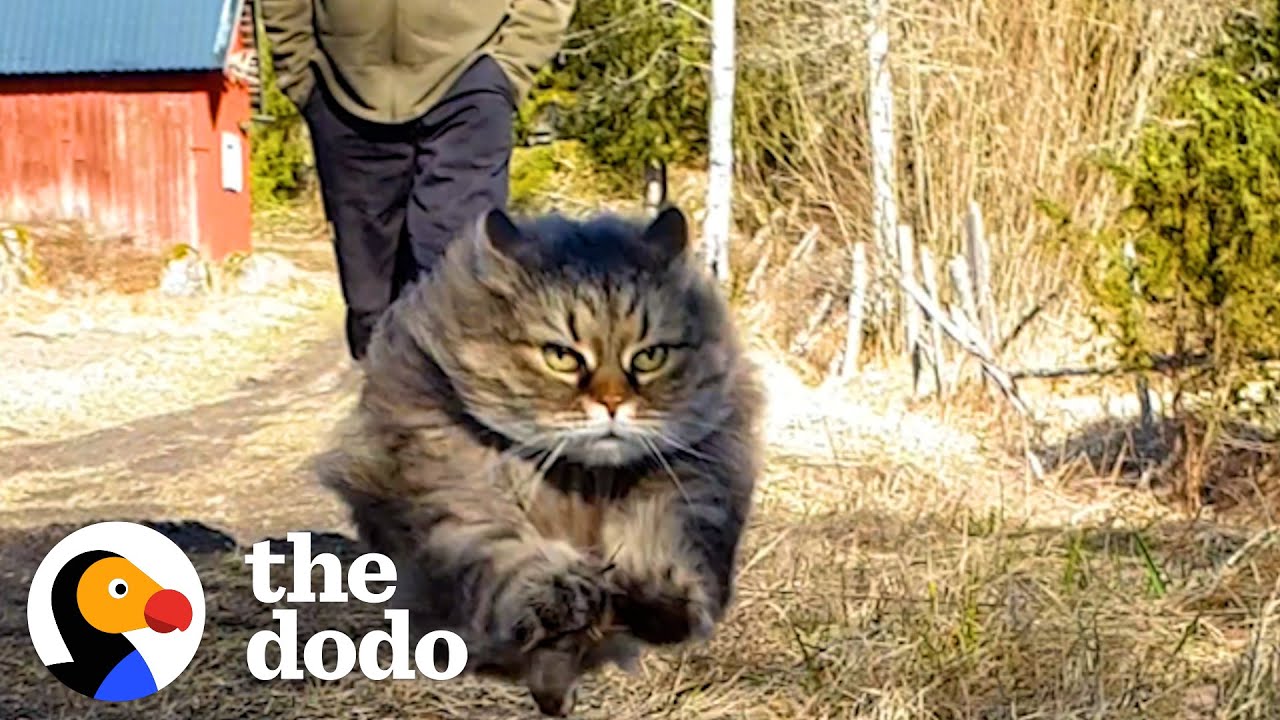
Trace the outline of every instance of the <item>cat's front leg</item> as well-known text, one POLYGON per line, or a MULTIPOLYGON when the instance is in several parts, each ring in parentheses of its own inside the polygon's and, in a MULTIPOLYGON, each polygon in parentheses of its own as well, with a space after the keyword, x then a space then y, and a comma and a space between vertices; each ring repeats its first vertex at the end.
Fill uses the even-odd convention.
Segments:
POLYGON ((715 604, 703 581, 687 564, 674 558, 656 559, 653 567, 620 567, 612 578, 610 599, 617 619, 636 638, 653 645, 668 645, 708 639, 712 634, 716 620, 715 604))
POLYGON ((669 645, 709 639, 732 597, 737 549, 749 507, 751 484, 745 480, 735 483, 720 480, 701 468, 676 466, 677 480, 662 474, 648 480, 607 514, 603 529, 604 544, 614 567, 608 572, 611 607, 618 621, 640 640, 653 645, 669 645))
POLYGON ((561 541, 543 541, 535 544, 531 551, 497 565, 500 569, 495 578, 495 594, 491 619, 492 630, 524 652, 560 636, 581 631, 597 623, 604 612, 606 603, 602 563, 561 541))

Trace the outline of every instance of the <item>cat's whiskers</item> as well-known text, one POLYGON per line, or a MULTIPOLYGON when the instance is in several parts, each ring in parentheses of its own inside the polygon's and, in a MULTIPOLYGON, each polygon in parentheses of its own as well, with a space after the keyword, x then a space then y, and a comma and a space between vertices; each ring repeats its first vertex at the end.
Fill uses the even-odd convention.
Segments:
POLYGON ((680 441, 685 443, 686 447, 681 449, 689 450, 689 442, 700 442, 713 434, 727 438, 738 439, 742 433, 731 424, 722 422, 710 422, 693 418, 682 418, 670 424, 664 423, 644 426, 648 429, 661 432, 668 442, 674 442, 676 433, 667 431, 673 425, 677 428, 689 428, 694 429, 687 432, 679 433, 680 441), (692 441, 688 440, 688 438, 693 437, 692 441))
POLYGON ((531 453, 528 459, 536 459, 547 451, 541 450, 536 446, 550 437, 551 433, 537 433, 524 442, 512 441, 512 446, 501 452, 491 461, 475 472, 468 475, 463 479, 471 480, 496 471, 500 466, 517 457, 522 457, 525 452, 531 453))
POLYGON ((539 463, 536 469, 539 474, 544 473, 552 467, 567 443, 567 440, 561 437, 552 449, 546 456, 543 461, 539 463))
POLYGON ((669 445, 681 452, 701 460, 714 461, 715 458, 699 451, 668 433, 656 428, 637 428, 646 437, 669 445))
POLYGON ((638 435, 637 438, 661 464, 668 475, 687 504, 692 504, 692 501, 684 489, 683 485, 664 455, 651 439, 643 435, 638 435))
MULTIPOLYGON (((722 430, 725 426, 725 422, 715 422, 688 416, 679 418, 677 424, 705 430, 714 431, 722 430)), ((657 420, 652 424, 661 425, 666 425, 665 420, 657 420)))
POLYGON ((567 439, 561 438, 554 446, 543 455, 542 460, 536 464, 527 481, 529 488, 528 492, 530 500, 536 495, 538 487, 546 471, 550 469, 554 464, 567 443, 567 439))
MULTIPOLYGON (((522 496, 518 488, 513 488, 512 491, 521 510, 527 513, 532 509, 536 486, 530 483, 527 493, 522 496)), ((538 449, 530 459, 536 463, 540 463, 542 459, 552 451, 549 449, 538 449)), ((532 478, 537 476, 536 464, 530 474, 532 478)))

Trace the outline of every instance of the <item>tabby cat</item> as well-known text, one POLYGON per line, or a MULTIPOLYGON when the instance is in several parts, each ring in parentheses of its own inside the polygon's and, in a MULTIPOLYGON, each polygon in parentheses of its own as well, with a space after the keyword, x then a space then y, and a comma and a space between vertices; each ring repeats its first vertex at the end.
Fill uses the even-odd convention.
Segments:
POLYGON ((368 353, 360 402, 318 464, 319 476, 348 504, 363 544, 394 559, 401 579, 392 602, 411 610, 415 634, 443 628, 459 633, 469 646, 468 672, 509 678, 527 686, 544 715, 571 712, 580 676, 611 662, 628 668, 644 645, 670 645, 709 638, 732 598, 738 550, 761 464, 758 421, 763 398, 754 366, 744 355, 725 302, 692 255, 685 215, 672 206, 645 223, 608 214, 575 221, 556 214, 518 223, 498 209, 487 213, 453 243, 439 265, 392 306, 379 323, 368 353))

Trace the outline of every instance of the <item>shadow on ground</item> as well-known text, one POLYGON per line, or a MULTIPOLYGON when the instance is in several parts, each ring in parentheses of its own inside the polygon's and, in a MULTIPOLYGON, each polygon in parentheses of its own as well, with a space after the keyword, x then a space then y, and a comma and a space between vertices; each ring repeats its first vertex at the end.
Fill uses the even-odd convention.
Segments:
POLYGON ((1160 417, 1146 425, 1138 418, 1105 419, 1083 426, 1062 441, 1041 447, 1036 452, 1046 470, 1060 473, 1068 482, 1082 478, 1106 478, 1124 487, 1151 488, 1163 499, 1194 510, 1208 505, 1222 511, 1241 509, 1280 516, 1280 443, 1273 434, 1260 427, 1238 423, 1225 428, 1208 448, 1203 447, 1204 428, 1196 421, 1160 417))

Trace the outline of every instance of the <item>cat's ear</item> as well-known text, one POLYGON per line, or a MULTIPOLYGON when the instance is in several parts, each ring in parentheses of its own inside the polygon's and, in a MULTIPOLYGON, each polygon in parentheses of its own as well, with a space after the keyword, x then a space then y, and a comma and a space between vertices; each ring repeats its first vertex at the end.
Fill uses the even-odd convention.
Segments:
POLYGON ((480 220, 479 236, 482 243, 494 251, 513 260, 518 259, 520 252, 527 242, 520 230, 508 215, 502 209, 494 208, 486 212, 480 220))
POLYGON ((526 251, 530 244, 524 234, 504 211, 495 207, 476 218, 472 234, 473 250, 471 254, 473 269, 479 282, 493 292, 505 295, 514 291, 516 278, 520 276, 520 260, 522 251, 526 251))
POLYGON ((674 206, 667 206, 649 223, 642 236, 642 243, 646 246, 654 266, 665 267, 678 258, 687 248, 689 240, 689 227, 684 213, 674 206))
POLYGON ((476 251, 475 256, 477 268, 482 276, 510 275, 519 268, 533 250, 534 245, 531 240, 502 209, 492 208, 477 218, 473 236, 476 251))

